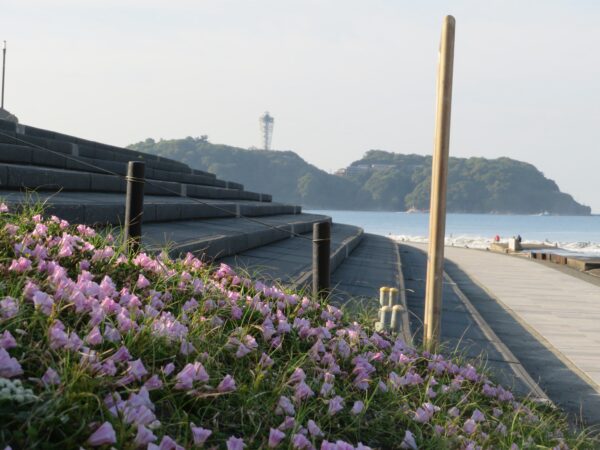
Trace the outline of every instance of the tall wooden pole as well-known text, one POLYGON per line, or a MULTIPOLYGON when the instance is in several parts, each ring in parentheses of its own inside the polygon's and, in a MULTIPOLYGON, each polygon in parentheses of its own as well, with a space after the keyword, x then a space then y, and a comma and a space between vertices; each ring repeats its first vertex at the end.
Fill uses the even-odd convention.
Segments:
POLYGON ((435 131, 434 151, 432 163, 432 181, 431 190, 429 248, 427 266, 424 325, 424 346, 431 351, 435 350, 439 342, 441 326, 442 291, 446 208, 447 177, 448 167, 452 89, 455 30, 455 19, 451 16, 446 16, 443 23, 439 54, 437 94, 437 107, 435 131))
POLYGON ((2 73, 2 77, 1 96, 0 109, 4 109, 4 102, 5 82, 5 74, 6 54, 6 41, 4 41, 3 50, 3 54, 2 73))

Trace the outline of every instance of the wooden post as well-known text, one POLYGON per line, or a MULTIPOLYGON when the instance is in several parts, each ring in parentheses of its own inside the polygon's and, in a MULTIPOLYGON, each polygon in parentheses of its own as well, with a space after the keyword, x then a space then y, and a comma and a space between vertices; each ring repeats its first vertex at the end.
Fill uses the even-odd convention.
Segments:
POLYGON ((139 250, 141 242, 144 193, 145 163, 140 161, 131 161, 128 163, 127 178, 125 220, 125 228, 124 233, 125 241, 131 251, 136 252, 139 250))
POLYGON ((437 94, 437 106, 433 160, 432 161, 432 181, 431 190, 429 248, 428 254, 424 322, 424 347, 430 351, 434 351, 439 342, 441 326, 442 291, 446 208, 447 175, 448 169, 451 108, 455 31, 455 19, 451 16, 446 16, 443 23, 439 54, 437 94))
POLYGON ((328 295, 330 287, 330 247, 331 223, 328 221, 313 224, 313 252, 312 256, 313 286, 313 294, 316 298, 318 296, 325 297, 328 295))

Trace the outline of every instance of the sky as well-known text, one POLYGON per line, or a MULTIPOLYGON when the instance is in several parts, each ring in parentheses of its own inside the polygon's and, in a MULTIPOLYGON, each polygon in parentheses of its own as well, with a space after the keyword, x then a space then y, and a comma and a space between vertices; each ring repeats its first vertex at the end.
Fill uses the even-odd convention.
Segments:
POLYGON ((293 150, 309 162, 329 172, 348 165, 372 148, 402 153, 432 154, 438 48, 443 17, 451 13, 457 21, 450 154, 459 157, 508 157, 532 163, 578 201, 600 213, 600 75, 600 2, 585 0, 467 0, 461 1, 339 0, 1 0, 0 39, 8 41, 5 107, 26 124, 122 146, 151 137, 168 139, 208 134, 210 141, 243 147, 260 146, 259 116, 267 110, 275 119, 272 148, 293 150))

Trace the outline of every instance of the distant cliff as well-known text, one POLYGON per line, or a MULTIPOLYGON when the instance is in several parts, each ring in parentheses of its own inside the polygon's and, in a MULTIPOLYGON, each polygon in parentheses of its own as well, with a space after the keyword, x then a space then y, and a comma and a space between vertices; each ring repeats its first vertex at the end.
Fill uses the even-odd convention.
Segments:
MULTIPOLYGON (((272 193, 276 201, 298 203, 311 208, 402 211, 412 208, 426 211, 429 207, 431 156, 398 154, 379 150, 371 150, 362 158, 333 176, 308 163, 291 151, 248 150, 224 145, 212 144, 204 138, 189 138, 155 141, 151 139, 131 145, 131 149, 176 159, 196 168, 214 173, 221 178, 241 182, 250 190, 272 193)), ((532 165, 507 158, 490 159, 478 158, 451 158, 449 167, 448 212, 535 214, 540 213, 583 215, 591 214, 590 208, 576 202, 570 195, 561 192, 555 182, 547 178, 532 165)))

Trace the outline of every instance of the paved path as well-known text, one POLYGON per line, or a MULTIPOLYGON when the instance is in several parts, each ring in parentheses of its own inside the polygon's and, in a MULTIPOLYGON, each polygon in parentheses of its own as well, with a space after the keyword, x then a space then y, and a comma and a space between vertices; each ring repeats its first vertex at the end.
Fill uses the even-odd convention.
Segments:
MULTIPOLYGON (((443 301, 442 312, 441 336, 445 354, 457 351, 461 354, 486 366, 491 372, 495 381, 521 395, 531 395, 539 399, 546 397, 518 360, 475 310, 471 302, 451 279, 446 276, 442 288, 443 301)), ((402 243, 401 248, 402 267, 407 295, 407 303, 411 318, 411 330, 417 342, 422 341, 426 269, 426 247, 402 243)))
POLYGON ((505 343, 529 373, 547 393, 550 398, 574 416, 582 417, 588 424, 600 424, 600 287, 586 280, 557 270, 550 266, 523 259, 490 252, 459 248, 447 247, 445 269, 469 298, 475 307, 501 340, 505 343))

